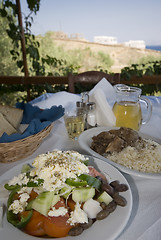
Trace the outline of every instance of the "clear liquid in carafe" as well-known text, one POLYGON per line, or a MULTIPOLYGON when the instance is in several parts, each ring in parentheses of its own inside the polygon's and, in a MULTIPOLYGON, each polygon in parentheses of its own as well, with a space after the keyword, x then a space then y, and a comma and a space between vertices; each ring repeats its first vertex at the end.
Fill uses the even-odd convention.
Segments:
POLYGON ((140 127, 142 121, 142 117, 141 108, 139 102, 125 101, 119 101, 121 102, 116 102, 113 107, 113 111, 115 115, 116 119, 116 126, 119 127, 126 127, 131 128, 138 131, 140 127))

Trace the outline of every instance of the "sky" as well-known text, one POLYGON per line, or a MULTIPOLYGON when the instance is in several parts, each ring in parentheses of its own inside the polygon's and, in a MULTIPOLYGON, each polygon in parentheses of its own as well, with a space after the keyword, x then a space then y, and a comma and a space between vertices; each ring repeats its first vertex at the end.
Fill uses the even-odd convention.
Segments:
MULTIPOLYGON (((94 42, 94 36, 112 36, 117 38, 117 42, 120 43, 132 40, 144 40, 146 45, 161 45, 161 0, 41 0, 40 9, 36 16, 33 14, 34 22, 32 26, 32 33, 36 35, 44 35, 48 31, 62 31, 70 36, 71 34, 80 33, 87 41, 94 42)), ((21 0, 21 7, 22 13, 27 13, 27 7, 26 0, 21 0)))

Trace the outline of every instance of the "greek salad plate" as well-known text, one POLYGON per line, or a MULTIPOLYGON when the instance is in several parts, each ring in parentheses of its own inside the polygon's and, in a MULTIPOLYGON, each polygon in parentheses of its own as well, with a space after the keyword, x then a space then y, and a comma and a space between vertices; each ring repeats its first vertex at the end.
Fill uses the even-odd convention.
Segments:
MULTIPOLYGON (((97 169, 104 174, 109 182, 117 180, 121 183, 128 185, 128 190, 120 194, 126 199, 127 203, 125 207, 117 206, 116 210, 110 214, 107 218, 97 221, 88 229, 84 231, 81 235, 74 237, 75 236, 70 236, 58 239, 62 240, 90 240, 88 239, 97 240, 113 240, 120 235, 123 230, 128 223, 131 214, 132 208, 132 193, 129 185, 125 177, 115 167, 110 164, 95 157, 89 156, 90 165, 94 166, 97 169)), ((2 226, 0 230, 1 239, 6 240, 10 239, 14 240, 21 239, 25 240, 29 240, 56 239, 54 238, 37 237, 33 237, 30 235, 26 234, 20 230, 16 228, 9 223, 6 218, 6 213, 4 213, 2 220, 2 226)), ((8 171, 1 176, 0 177, 0 186, 20 173, 21 169, 24 164, 23 162, 8 171)), ((32 163, 34 159, 31 159, 25 163, 32 163)), ((3 203, 5 206, 7 202, 3 199, 3 203)), ((2 199, 0 199, 2 206, 2 199)))

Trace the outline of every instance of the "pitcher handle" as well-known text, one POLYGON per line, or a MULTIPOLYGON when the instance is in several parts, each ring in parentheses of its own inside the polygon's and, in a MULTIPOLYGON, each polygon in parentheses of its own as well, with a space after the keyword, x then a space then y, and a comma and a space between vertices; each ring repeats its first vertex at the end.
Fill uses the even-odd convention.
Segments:
POLYGON ((146 106, 147 112, 146 116, 143 120, 142 118, 142 124, 146 124, 150 119, 152 114, 152 104, 150 100, 148 98, 141 96, 139 100, 142 102, 144 102, 146 106))

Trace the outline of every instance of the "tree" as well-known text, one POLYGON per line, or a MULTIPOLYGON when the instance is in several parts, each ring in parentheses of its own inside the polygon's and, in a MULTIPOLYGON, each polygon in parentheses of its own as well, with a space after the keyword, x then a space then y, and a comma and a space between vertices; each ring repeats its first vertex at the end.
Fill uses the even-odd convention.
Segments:
MULTIPOLYGON (((11 59, 10 51, 13 47, 12 41, 11 40, 7 34, 6 31, 7 28, 8 30, 8 21, 7 19, 0 16, 0 51, 0 75, 20 75, 20 73, 18 70, 18 68, 15 68, 15 61, 11 59)), ((0 0, 0 7, 2 6, 2 2, 0 0)))
MULTIPOLYGON (((25 72, 24 63, 23 64, 21 45, 21 37, 23 32, 24 32, 26 51, 28 66, 28 71, 30 76, 37 75, 50 75, 50 74, 54 75, 54 73, 48 72, 46 71, 45 66, 48 65, 54 67, 56 76, 60 73, 56 69, 61 70, 61 75, 65 75, 73 68, 68 67, 66 62, 61 59, 57 59, 54 57, 50 57, 49 55, 41 57, 39 51, 40 43, 31 32, 30 30, 33 20, 33 14, 36 14, 40 7, 40 0, 26 0, 30 11, 28 15, 24 17, 24 28, 22 29, 19 24, 18 19, 18 4, 19 0, 2 0, 0 8, 0 15, 3 20, 4 21, 8 22, 8 27, 6 28, 6 32, 11 40, 12 45, 7 47, 11 48, 10 49, 10 53, 14 62, 14 66, 16 62, 17 68, 23 73, 25 72)), ((43 93, 44 93, 45 88, 51 92, 55 92, 55 86, 40 86, 34 85, 30 87, 32 96, 30 97, 34 98, 43 93)), ((19 90, 24 91, 26 87, 22 86, 12 86, 11 90, 9 86, 1 85, 0 91, 5 93, 6 89, 15 91, 19 90)), ((64 91, 64 86, 60 88, 64 91)), ((61 89, 57 89, 58 92, 61 89)), ((9 75, 8 73, 5 74, 9 75)))
MULTIPOLYGON (((44 67, 47 65, 52 66, 55 70, 55 74, 58 75, 60 70, 61 74, 66 75, 69 71, 73 71, 73 65, 71 66, 67 64, 67 62, 62 59, 58 59, 54 57, 50 57, 49 55, 41 57, 39 51, 40 44, 39 42, 31 32, 30 30, 33 20, 33 19, 32 15, 37 13, 39 11, 40 5, 40 0, 27 0, 28 6, 30 12, 27 17, 26 15, 24 18, 24 31, 26 50, 27 58, 29 69, 29 75, 50 75, 52 73, 45 70, 47 69, 44 67)), ((17 65, 18 68, 21 69, 21 72, 24 72, 24 66, 20 51, 22 31, 17 20, 16 22, 15 19, 18 19, 18 10, 16 2, 13 0, 3 0, 2 2, 2 6, 0 10, 0 13, 2 17, 7 19, 9 23, 9 27, 6 31, 8 35, 12 40, 13 45, 14 43, 14 48, 10 51, 12 58, 16 61, 17 65)), ((52 75, 54 75, 53 71, 52 75)))

